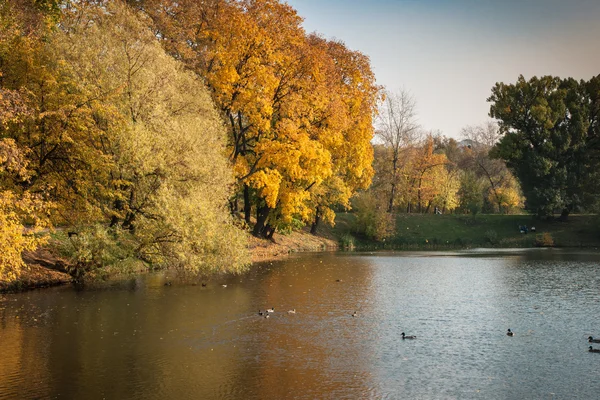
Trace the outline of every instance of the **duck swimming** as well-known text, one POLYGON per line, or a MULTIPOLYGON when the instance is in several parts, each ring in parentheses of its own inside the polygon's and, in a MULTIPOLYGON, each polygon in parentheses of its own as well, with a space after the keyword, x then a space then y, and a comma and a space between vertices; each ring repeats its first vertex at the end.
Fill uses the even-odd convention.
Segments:
POLYGON ((514 332, 512 332, 510 328, 509 328, 506 334, 508 335, 506 336, 512 336, 510 337, 514 336, 514 332))
POLYGON ((589 346, 589 352, 600 353, 600 349, 596 349, 591 346, 589 346))
POLYGON ((271 313, 275 312, 274 311, 274 307, 271 308, 266 310, 266 312, 271 313))
POLYGON ((295 314, 296 312, 296 310, 294 309, 290 310, 287 312, 290 314, 295 314))
POLYGON ((402 339, 416 339, 416 336, 412 335, 405 335, 405 333, 403 332, 400 334, 402 335, 402 339))
POLYGON ((357 317, 358 315, 356 311, 352 314, 350 315, 353 317, 357 317))
POLYGON ((600 343, 600 339, 595 339, 591 336, 589 336, 588 341, 590 343, 600 343))

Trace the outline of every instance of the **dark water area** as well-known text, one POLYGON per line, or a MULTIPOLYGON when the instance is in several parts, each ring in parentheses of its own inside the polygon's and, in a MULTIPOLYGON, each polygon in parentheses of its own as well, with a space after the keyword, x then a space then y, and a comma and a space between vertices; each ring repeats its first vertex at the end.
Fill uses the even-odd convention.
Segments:
POLYGON ((65 287, 0 296, 0 399, 400 399, 549 399, 595 399, 600 392, 600 354, 588 352, 588 336, 600 336, 600 253, 562 250, 478 251, 433 253, 331 253, 299 255, 284 261, 263 264, 247 274, 210 282, 205 287, 176 282, 164 287, 165 275, 152 274, 81 290, 65 287), (267 320, 256 312, 274 306, 275 310, 267 320), (400 332, 418 336, 416 340, 401 340, 400 332), (512 338, 505 334, 509 327, 516 333, 512 338))

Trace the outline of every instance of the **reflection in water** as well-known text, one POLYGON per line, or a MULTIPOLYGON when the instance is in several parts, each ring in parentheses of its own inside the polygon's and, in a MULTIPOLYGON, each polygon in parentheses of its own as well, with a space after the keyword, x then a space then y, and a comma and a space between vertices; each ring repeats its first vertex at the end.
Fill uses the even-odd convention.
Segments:
POLYGON ((475 251, 451 253, 318 254, 301 256, 277 263, 266 264, 246 275, 230 277, 204 287, 178 284, 165 288, 162 275, 147 275, 122 283, 77 291, 69 287, 0 296, 0 341, 3 350, 0 365, 0 399, 27 398, 207 398, 271 399, 292 398, 516 398, 572 397, 591 398, 600 390, 599 356, 587 352, 587 335, 600 336, 600 327, 596 318, 600 313, 600 257, 594 253, 534 252, 489 254, 475 251), (419 336, 415 341, 403 341, 399 335, 402 331, 419 336), (270 318, 260 317, 258 309, 276 308, 270 318), (504 335, 508 327, 517 333, 512 339, 504 335))

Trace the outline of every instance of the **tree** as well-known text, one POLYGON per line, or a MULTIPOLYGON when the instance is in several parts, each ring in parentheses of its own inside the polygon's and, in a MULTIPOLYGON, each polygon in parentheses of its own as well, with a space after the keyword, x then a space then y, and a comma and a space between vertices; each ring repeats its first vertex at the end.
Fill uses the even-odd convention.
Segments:
POLYGON ((434 143, 433 136, 429 135, 424 143, 416 152, 411 167, 410 175, 408 181, 407 213, 413 212, 413 206, 416 205, 419 213, 428 211, 432 204, 433 199, 438 195, 441 188, 439 179, 446 180, 444 177, 448 160, 444 153, 434 153, 434 143))
MULTIPOLYGON (((46 243, 47 237, 39 234, 42 228, 49 226, 48 213, 52 205, 42 194, 32 189, 30 183, 35 174, 30 161, 33 151, 14 140, 24 133, 22 127, 33 119, 34 111, 29 105, 30 92, 24 83, 30 78, 29 72, 34 67, 42 45, 42 38, 45 32, 45 15, 39 12, 34 2, 25 1, 0 2, 0 282, 13 281, 18 277, 25 266, 21 255, 24 250, 34 250, 41 244, 46 243)), ((40 2, 40 7, 46 3, 40 2)))
POLYGON ((108 185, 111 189, 103 204, 112 227, 119 227, 133 234, 137 244, 136 256, 155 266, 177 266, 193 272, 220 271, 238 271, 247 263, 244 233, 235 227, 225 207, 232 182, 232 175, 225 154, 225 133, 206 88, 196 76, 166 54, 154 36, 139 19, 122 4, 115 2, 99 5, 74 1, 66 11, 55 39, 56 53, 70 67, 64 74, 78 79, 84 88, 80 91, 92 97, 88 102, 98 109, 97 118, 105 128, 98 140, 103 156, 110 160, 104 176, 97 177, 95 183, 108 185))
POLYGON ((461 130, 461 135, 471 143, 470 147, 465 147, 463 150, 464 155, 463 164, 463 168, 471 168, 476 172, 477 176, 485 178, 488 183, 489 200, 496 206, 496 211, 500 213, 507 212, 511 209, 517 208, 522 202, 520 199, 520 188, 507 167, 505 162, 499 159, 490 157, 490 150, 497 144, 501 137, 497 124, 490 121, 485 124, 477 126, 467 126, 461 130))
POLYGON ((460 184, 460 188, 458 193, 460 200, 460 209, 464 212, 468 212, 474 215, 481 211, 483 204, 482 185, 482 181, 477 177, 475 173, 467 171, 462 174, 460 184))
POLYGON ((289 5, 276 0, 211 1, 201 2, 186 0, 175 3, 163 0, 129 1, 151 17, 156 34, 172 56, 183 61, 206 81, 228 130, 228 154, 233 165, 238 187, 243 194, 245 219, 249 222, 252 205, 257 213, 253 232, 256 236, 271 237, 276 230, 298 223, 308 223, 324 216, 331 220, 331 202, 347 203, 347 199, 357 188, 367 186, 372 174, 372 152, 369 142, 373 133, 371 121, 378 89, 367 57, 357 52, 349 51, 341 42, 327 41, 314 35, 307 36, 301 26, 301 19, 289 5), (338 191, 330 196, 329 189, 338 191))
POLYGON ((417 142, 419 135, 419 127, 416 121, 416 102, 409 92, 403 89, 397 93, 389 92, 385 92, 384 96, 384 100, 380 107, 377 125, 376 136, 384 145, 389 148, 390 177, 390 191, 388 199, 388 212, 392 212, 398 184, 399 175, 399 171, 402 167, 401 162, 407 158, 402 157, 404 152, 417 142))
POLYGON ((3 188, 0 193, 0 282, 16 280, 25 266, 21 256, 24 250, 34 251, 39 245, 46 243, 47 237, 37 235, 44 227, 48 226, 47 210, 49 205, 38 196, 27 191, 18 193, 13 190, 5 190, 7 182, 21 182, 28 179, 30 172, 27 167, 28 163, 22 152, 12 139, 0 139, 0 180, 3 188), (24 226, 24 221, 29 221, 28 227, 24 226))
POLYGON ((490 116, 499 120, 500 132, 504 135, 491 154, 503 159, 518 178, 526 198, 526 207, 541 216, 552 215, 555 210, 561 210, 561 217, 566 218, 570 212, 579 206, 585 206, 584 202, 590 167, 597 164, 597 152, 587 150, 589 145, 598 139, 597 90, 587 91, 599 77, 594 78, 589 82, 546 76, 540 78, 534 77, 528 81, 521 75, 515 84, 497 83, 492 89, 490 112, 490 116))

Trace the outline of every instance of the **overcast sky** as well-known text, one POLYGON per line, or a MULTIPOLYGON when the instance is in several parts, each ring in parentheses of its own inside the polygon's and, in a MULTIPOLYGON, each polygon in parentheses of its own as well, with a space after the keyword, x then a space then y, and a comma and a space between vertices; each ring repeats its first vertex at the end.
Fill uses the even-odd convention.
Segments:
POLYGON ((482 123, 488 120, 489 105, 486 101, 495 82, 514 83, 520 73, 526 77, 546 75, 584 79, 600 74, 600 0, 338 0, 287 0, 303 18, 305 31, 322 33, 325 37, 340 39, 350 48, 368 55, 378 83, 393 91, 405 88, 415 97, 420 124, 427 130, 439 130, 445 135, 459 139, 461 127, 482 123))

